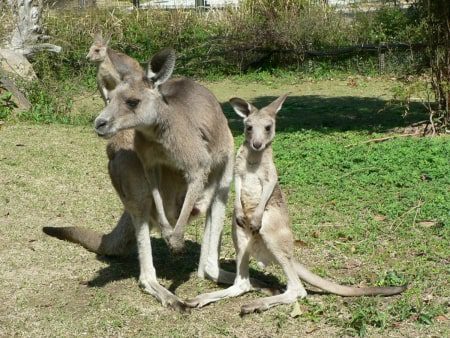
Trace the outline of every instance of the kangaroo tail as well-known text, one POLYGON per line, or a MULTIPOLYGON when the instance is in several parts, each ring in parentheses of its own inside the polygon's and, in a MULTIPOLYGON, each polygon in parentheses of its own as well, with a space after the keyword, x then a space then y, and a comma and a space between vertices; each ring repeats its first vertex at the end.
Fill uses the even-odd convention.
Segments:
POLYGON ((93 230, 83 227, 43 227, 43 232, 50 236, 54 237, 74 243, 79 244, 88 250, 100 255, 115 256, 125 256, 131 253, 135 245, 134 229, 129 215, 125 211, 114 229, 109 234, 102 234, 93 230))
POLYGON ((79 244, 88 250, 100 254, 104 254, 100 249, 103 235, 97 232, 87 228, 69 226, 71 227, 43 227, 43 232, 50 236, 56 237, 56 238, 74 243, 79 244))
POLYGON ((346 286, 335 283, 327 280, 309 271, 306 267, 299 263, 295 261, 295 268, 298 275, 301 279, 308 283, 325 291, 342 296, 372 296, 379 295, 388 296, 398 294, 404 291, 407 287, 406 285, 397 287, 358 287, 346 286))

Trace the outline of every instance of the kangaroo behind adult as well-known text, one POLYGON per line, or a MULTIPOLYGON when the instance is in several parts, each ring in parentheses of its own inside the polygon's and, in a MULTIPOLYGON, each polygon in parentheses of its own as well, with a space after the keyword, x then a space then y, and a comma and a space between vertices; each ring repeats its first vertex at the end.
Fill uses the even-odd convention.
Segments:
POLYGON ((146 75, 139 62, 125 54, 114 50, 108 47, 110 36, 104 39, 101 33, 96 33, 94 37, 94 41, 90 48, 86 58, 97 65, 97 74, 96 78, 98 88, 105 104, 109 102, 110 98, 109 93, 126 77, 130 77, 134 76, 139 77, 146 75))
POLYGON ((164 305, 180 310, 185 310, 185 304, 176 296, 158 283, 152 257, 149 227, 160 226, 165 240, 177 250, 182 249, 185 226, 193 214, 207 213, 198 269, 198 276, 231 284, 235 274, 227 273, 219 268, 219 247, 233 166, 233 138, 226 119, 216 98, 204 87, 189 79, 170 79, 175 63, 175 51, 167 49, 154 55, 144 76, 127 76, 109 93, 110 101, 95 120, 95 130, 99 136, 109 139, 107 150, 109 161, 108 167, 112 182, 125 207, 125 211, 116 227, 110 234, 102 235, 88 229, 77 227, 44 227, 44 233, 63 239, 79 243, 90 250, 101 254, 114 255, 128 254, 136 245, 138 250, 140 269, 139 283, 145 291, 153 295, 164 305))
POLYGON ((232 234, 236 252, 236 268, 237 274, 233 285, 226 289, 200 295, 186 302, 190 307, 200 307, 224 298, 235 297, 252 290, 252 286, 249 281, 249 259, 251 255, 264 265, 274 262, 280 265, 287 277, 287 287, 284 293, 277 295, 256 300, 242 306, 241 313, 245 314, 255 311, 263 311, 279 304, 286 304, 294 302, 298 298, 304 298, 307 294, 300 280, 301 279, 314 286, 328 292, 343 296, 381 295, 387 296, 398 294, 405 290, 405 286, 397 287, 355 287, 339 285, 315 275, 294 259, 294 239, 291 228, 288 213, 288 209, 279 184, 277 172, 273 159, 272 142, 275 135, 275 122, 276 116, 287 96, 283 95, 267 106, 259 110, 244 100, 234 97, 230 102, 237 114, 244 118, 245 132, 245 141, 238 151, 235 164, 235 187, 236 195, 232 227, 232 234))

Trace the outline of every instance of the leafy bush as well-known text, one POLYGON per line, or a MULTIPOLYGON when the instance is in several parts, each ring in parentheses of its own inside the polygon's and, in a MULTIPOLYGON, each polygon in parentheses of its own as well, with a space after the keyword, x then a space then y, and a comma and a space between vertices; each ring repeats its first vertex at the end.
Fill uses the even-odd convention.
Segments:
MULTIPOLYGON (((49 12, 45 20, 48 32, 63 48, 63 52, 52 60, 53 70, 58 73, 56 78, 74 74, 92 76, 93 69, 84 58, 93 38, 89 36, 98 30, 112 34, 111 47, 116 48, 145 63, 151 55, 163 47, 172 46, 178 51, 179 56, 177 72, 184 75, 202 77, 214 74, 228 75, 240 73, 249 69, 272 69, 276 68, 309 70, 305 65, 305 50, 328 50, 350 45, 398 41, 409 42, 420 41, 422 29, 417 24, 414 10, 405 12, 397 8, 386 8, 372 14, 356 15, 354 19, 350 20, 340 12, 325 6, 310 5, 308 1, 298 0, 280 1, 258 0, 247 0, 237 9, 230 8, 222 11, 201 12, 186 10, 144 10, 128 12, 117 10, 92 9, 84 11, 49 12)), ((332 69, 334 63, 349 60, 355 69, 357 57, 348 55, 336 58, 325 58, 321 61, 327 62, 332 69)))
POLYGON ((392 43, 397 42, 412 43, 424 43, 426 28, 420 17, 418 9, 414 6, 404 9, 394 6, 386 6, 374 12, 356 12, 355 25, 358 37, 361 42, 377 44, 382 43, 392 43))
POLYGON ((17 106, 13 100, 12 99, 12 93, 11 93, 7 91, 1 94, 0 95, 0 120, 3 120, 8 118, 17 106))
MULTIPOLYGON (((45 13, 44 22, 46 33, 52 37, 54 43, 63 46, 61 54, 38 53, 33 60, 34 68, 41 82, 34 87, 30 99, 35 111, 21 116, 37 120, 49 120, 43 117, 58 114, 57 121, 73 121, 65 116, 71 112, 72 98, 80 93, 96 89, 95 75, 96 69, 85 57, 92 42, 92 35, 97 31, 112 35, 110 46, 135 58, 144 65, 154 53, 164 47, 174 47, 178 54, 176 74, 200 78, 216 78, 251 71, 263 71, 276 74, 285 71, 292 71, 318 78, 334 76, 339 73, 361 73, 374 76, 378 69, 378 59, 376 54, 352 55, 308 59, 304 51, 313 50, 322 51, 356 44, 398 41, 406 38, 407 42, 420 41, 422 29, 415 22, 414 11, 407 12, 394 8, 383 9, 378 12, 362 15, 356 15, 351 19, 330 7, 312 4, 304 0, 244 0, 239 8, 229 8, 224 10, 203 12, 188 10, 142 10, 129 12, 118 9, 50 10, 45 13)), ((416 71, 421 60, 411 52, 401 54, 389 52, 385 71, 409 73, 416 71)))

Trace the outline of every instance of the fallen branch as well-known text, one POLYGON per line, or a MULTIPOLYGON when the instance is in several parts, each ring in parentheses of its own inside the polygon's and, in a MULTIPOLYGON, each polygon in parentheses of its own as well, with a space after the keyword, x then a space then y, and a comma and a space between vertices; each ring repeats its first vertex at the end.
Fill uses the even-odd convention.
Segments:
POLYGON ((368 140, 363 142, 351 144, 344 147, 347 148, 359 145, 370 143, 378 143, 393 139, 403 137, 415 136, 419 135, 416 133, 411 133, 413 134, 406 134, 394 135, 386 137, 379 138, 373 139, 368 140))
POLYGON ((343 175, 338 178, 340 180, 346 177, 356 173, 367 171, 376 171, 381 169, 377 167, 368 167, 366 168, 362 168, 354 170, 343 175))

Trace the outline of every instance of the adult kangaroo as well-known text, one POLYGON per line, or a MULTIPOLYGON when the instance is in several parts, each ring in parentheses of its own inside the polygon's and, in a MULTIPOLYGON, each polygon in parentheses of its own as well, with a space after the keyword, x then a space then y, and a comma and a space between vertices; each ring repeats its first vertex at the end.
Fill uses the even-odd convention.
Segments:
POLYGON ((90 48, 86 58, 97 65, 97 74, 96 78, 99 91, 106 105, 110 99, 109 94, 125 77, 136 76, 141 77, 145 74, 138 61, 123 53, 114 50, 108 47, 110 37, 105 39, 100 32, 94 35, 94 41, 90 48))
POLYGON ((219 103, 210 91, 193 81, 185 78, 170 79, 175 63, 175 52, 168 48, 154 55, 150 62, 146 75, 141 77, 129 76, 110 92, 110 101, 95 121, 95 130, 99 136, 110 139, 107 150, 111 180, 125 207, 125 211, 115 229, 109 234, 103 236, 83 228, 73 227, 57 228, 47 227, 43 229, 47 234, 81 244, 90 250, 103 254, 126 254, 137 244, 140 267, 139 283, 145 291, 153 295, 164 305, 180 310, 185 310, 185 304, 176 296, 157 282, 152 256, 149 227, 158 224, 164 237, 174 251, 180 251, 184 244, 184 229, 191 215, 206 212, 206 218, 198 271, 199 277, 207 277, 217 282, 232 283, 234 275, 219 269, 219 249, 227 199, 233 171, 233 138, 219 103), (176 221, 175 227, 170 226, 176 221))

